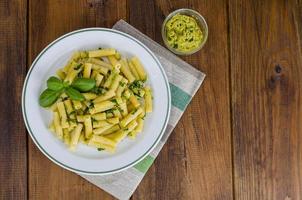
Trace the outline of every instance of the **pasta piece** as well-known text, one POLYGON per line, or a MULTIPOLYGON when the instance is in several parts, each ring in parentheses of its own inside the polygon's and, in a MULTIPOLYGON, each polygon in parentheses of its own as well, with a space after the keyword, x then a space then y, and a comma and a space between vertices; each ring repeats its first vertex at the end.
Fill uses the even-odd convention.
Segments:
POLYGON ((67 73, 72 65, 72 63, 78 59, 80 55, 80 53, 78 52, 74 52, 72 56, 63 69, 64 72, 67 73))
POLYGON ((92 135, 92 123, 91 118, 92 117, 89 116, 85 117, 84 125, 85 129, 85 137, 88 138, 92 135))
POLYGON ((82 108, 82 105, 80 101, 72 100, 72 102, 74 106, 75 109, 78 110, 82 108))
POLYGON ((63 131, 63 138, 64 142, 66 145, 70 145, 70 134, 68 130, 69 129, 64 128, 63 131))
POLYGON ((108 59, 111 64, 112 65, 114 69, 118 69, 119 70, 121 66, 121 65, 117 60, 115 57, 115 55, 110 55, 112 56, 108 56, 108 59))
POLYGON ((117 74, 114 78, 111 85, 110 85, 109 89, 115 92, 120 84, 120 82, 123 78, 121 75, 117 74))
POLYGON ((105 101, 98 103, 94 104, 94 108, 90 109, 90 113, 93 114, 105 111, 110 109, 114 107, 115 105, 115 103, 110 101, 105 101))
POLYGON ((108 138, 103 136, 93 135, 91 139, 92 141, 107 145, 109 145, 115 147, 117 143, 114 141, 108 138))
POLYGON ((99 71, 95 70, 92 70, 91 77, 91 78, 95 79, 96 75, 99 74, 99 71))
POLYGON ((145 98, 144 96, 145 100, 145 112, 148 113, 152 112, 153 108, 152 101, 152 96, 150 87, 146 86, 148 87, 145 87, 145 98))
POLYGON ((102 57, 107 56, 114 55, 116 54, 116 50, 114 49, 99 49, 101 50, 88 51, 88 57, 91 58, 98 57, 102 57))
POLYGON ((71 134, 70 147, 69 145, 70 149, 71 150, 75 150, 76 146, 78 143, 82 129, 83 129, 83 124, 79 123, 76 128, 75 128, 71 134))
POLYGON ((122 73, 123 73, 130 83, 132 83, 135 79, 135 78, 131 72, 128 65, 127 61, 124 59, 123 59, 119 62, 121 62, 121 67, 120 69, 122 73))
POLYGON ((139 114, 141 114, 143 110, 142 109, 141 107, 137 109, 132 111, 132 112, 128 114, 125 118, 121 120, 120 124, 122 127, 126 127, 130 122, 137 118, 139 114))
POLYGON ((93 100, 94 103, 98 103, 109 99, 115 96, 115 92, 111 90, 108 91, 104 94, 100 96, 99 96, 93 100))
POLYGON ((67 128, 69 127, 69 123, 67 121, 67 117, 64 104, 63 102, 59 102, 58 104, 57 102, 57 106, 60 118, 61 118, 61 124, 62 128, 67 128))
POLYGON ((118 52, 117 51, 115 55, 114 55, 117 60, 120 60, 121 58, 121 54, 118 52))
POLYGON ((125 129, 121 130, 118 131, 108 135, 106 135, 106 137, 116 142, 117 143, 118 143, 124 139, 130 132, 134 130, 137 125, 137 123, 138 122, 134 121, 130 123, 125 129))
POLYGON ((109 88, 111 86, 112 82, 119 72, 117 70, 113 70, 106 80, 104 84, 105 89, 106 88, 109 88))
POLYGON ((98 96, 96 94, 92 93, 82 93, 82 94, 85 98, 87 100, 92 100, 96 98, 98 96))
POLYGON ((93 129, 93 133, 96 135, 100 135, 101 134, 107 130, 114 126, 114 124, 110 124, 110 125, 102 127, 95 129, 93 129))
POLYGON ((64 80, 66 76, 66 75, 62 69, 60 69, 56 71, 56 73, 61 80, 64 80))
POLYGON ((110 69, 101 65, 96 64, 92 64, 92 69, 95 70, 96 70, 104 75, 106 75, 108 72, 109 70, 110 69))
POLYGON ((114 125, 119 123, 119 118, 115 117, 116 118, 110 118, 106 120, 97 121, 93 121, 93 128, 96 128, 109 126, 113 124, 114 125))
POLYGON ((99 113, 97 114, 93 114, 91 117, 95 120, 99 120, 97 121, 101 120, 105 120, 106 118, 106 113, 99 113))
POLYGON ((120 126, 117 124, 113 126, 102 133, 102 135, 106 135, 117 131, 120 130, 120 126))
POLYGON ((63 130, 60 123, 60 119, 59 114, 58 112, 54 112, 53 114, 54 116, 54 121, 53 121, 55 129, 56 134, 59 139, 62 139, 63 137, 63 130))
POLYGON ((121 97, 121 96, 123 92, 127 86, 128 80, 124 78, 122 78, 122 79, 119 83, 119 85, 116 91, 116 95, 117 97, 121 97))
POLYGON ((113 69, 113 66, 110 64, 95 58, 90 58, 86 61, 92 63, 92 64, 96 64, 102 66, 103 66, 109 69, 113 69))
POLYGON ((90 78, 92 68, 92 64, 90 63, 86 63, 84 64, 83 77, 86 78, 90 78))
POLYGON ((76 117, 78 122, 84 122, 86 118, 86 116, 82 115, 77 115, 76 117))
POLYGON ((119 109, 114 109, 113 112, 114 116, 118 118, 118 119, 122 118, 121 111, 120 113, 119 109))
POLYGON ((139 57, 133 57, 131 60, 131 61, 133 64, 141 80, 146 80, 147 78, 146 72, 145 71, 139 59, 137 58, 139 57))
POLYGON ((68 99, 64 101, 64 103, 66 110, 67 114, 70 115, 74 110, 72 106, 71 100, 69 99, 68 99))
POLYGON ((137 71, 136 70, 136 69, 134 65, 130 60, 128 63, 129 68, 131 72, 134 76, 136 80, 140 80, 140 77, 137 71))
POLYGON ((94 141, 90 139, 88 143, 86 144, 89 146, 95 147, 99 149, 103 149, 111 153, 114 153, 115 151, 115 146, 113 146, 106 144, 102 144, 94 141))
POLYGON ((96 81, 96 86, 99 87, 100 86, 102 81, 104 77, 104 76, 98 73, 97 73, 95 77, 96 81))
POLYGON ((127 99, 129 99, 131 95, 132 94, 128 91, 130 90, 126 90, 124 91, 122 96, 126 98, 127 99))
POLYGON ((128 116, 128 112, 127 105, 126 103, 122 103, 120 106, 121 110, 121 113, 124 118, 127 114, 128 116))
POLYGON ((135 108, 138 108, 140 105, 140 103, 137 98, 134 94, 131 94, 130 98, 129 99, 132 104, 135 108))
POLYGON ((118 124, 119 122, 119 118, 117 117, 113 117, 115 118, 108 118, 106 121, 111 124, 118 124))
POLYGON ((70 67, 69 71, 68 71, 64 80, 66 82, 72 83, 73 81, 80 72, 82 69, 82 64, 74 62, 73 62, 70 67))

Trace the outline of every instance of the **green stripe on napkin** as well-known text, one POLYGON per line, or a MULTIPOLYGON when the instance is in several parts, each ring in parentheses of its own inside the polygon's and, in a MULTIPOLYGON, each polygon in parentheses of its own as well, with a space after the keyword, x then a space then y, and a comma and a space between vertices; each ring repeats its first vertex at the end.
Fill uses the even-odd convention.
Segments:
POLYGON ((135 168, 139 171, 143 173, 146 173, 149 168, 152 164, 154 160, 155 159, 151 156, 149 155, 133 167, 135 168))
POLYGON ((169 83, 171 92, 172 105, 178 108, 183 111, 190 101, 191 100, 191 96, 181 89, 175 85, 171 83, 169 83))

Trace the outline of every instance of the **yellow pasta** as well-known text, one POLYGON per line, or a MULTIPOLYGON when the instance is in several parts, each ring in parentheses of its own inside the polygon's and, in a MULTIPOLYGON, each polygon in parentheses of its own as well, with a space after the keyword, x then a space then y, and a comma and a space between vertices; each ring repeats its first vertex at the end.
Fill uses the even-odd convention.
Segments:
POLYGON ((86 78, 90 78, 92 68, 92 64, 90 63, 85 63, 83 73, 83 77, 86 78))
POLYGON ((85 137, 88 138, 92 135, 92 123, 90 115, 89 117, 88 115, 85 119, 84 123, 85 131, 85 137))
POLYGON ((97 96, 95 93, 82 93, 82 94, 85 98, 87 100, 92 100, 98 97, 97 96))
POLYGON ((108 67, 105 67, 101 65, 96 64, 92 64, 92 69, 97 71, 104 75, 106 75, 108 73, 109 69, 108 67))
POLYGON ((114 107, 115 105, 115 103, 110 101, 105 101, 98 103, 94 104, 94 108, 90 109, 90 113, 93 114, 105 111, 110 109, 114 107))
POLYGON ((145 89, 145 98, 144 96, 145 100, 145 109, 146 113, 148 113, 152 112, 153 108, 152 101, 152 96, 150 87, 147 86, 145 89))
POLYGON ((90 58, 86 61, 91 63, 94 64, 99 65, 105 67, 109 69, 113 69, 112 65, 101 60, 94 58, 90 58))
POLYGON ((62 128, 68 128, 69 126, 68 122, 67 121, 67 117, 65 109, 64 104, 63 102, 58 102, 57 105, 58 110, 61 121, 61 124, 62 128))
POLYGON ((105 135, 110 134, 116 131, 120 130, 120 126, 117 124, 113 126, 102 133, 102 135, 105 135))
POLYGON ((54 114, 54 121, 53 121, 55 129, 56 134, 59 139, 62 139, 63 137, 63 130, 60 123, 60 120, 59 113, 57 112, 52 113, 54 114))
POLYGON ((123 92, 127 86, 128 80, 124 78, 122 78, 122 79, 119 83, 119 85, 116 91, 116 95, 117 97, 121 97, 123 92))
POLYGON ((56 73, 62 81, 63 80, 64 80, 66 76, 65 72, 61 69, 60 69, 56 71, 56 73))
POLYGON ((114 55, 116 54, 116 50, 114 49, 102 49, 98 50, 88 51, 88 56, 89 58, 98 57, 102 57, 107 56, 114 55))
POLYGON ((115 92, 120 84, 120 80, 121 81, 123 77, 121 75, 117 74, 114 78, 109 88, 111 90, 115 92))
POLYGON ((131 72, 134 76, 137 81, 138 79, 139 81, 140 77, 137 71, 136 70, 135 66, 134 65, 130 60, 128 63, 129 68, 131 72))
POLYGON ((105 136, 105 137, 110 139, 116 142, 117 143, 118 143, 126 137, 130 132, 134 130, 137 125, 137 123, 138 122, 134 121, 132 122, 128 125, 126 129, 123 129, 111 134, 105 136))
POLYGON ((133 106, 136 108, 140 106, 140 104, 137 98, 134 94, 131 94, 130 98, 129 99, 133 106))
POLYGON ((99 120, 97 121, 104 120, 106 119, 106 113, 97 113, 99 114, 94 114, 90 116, 95 120, 99 120))
POLYGON ((133 57, 131 60, 131 61, 133 64, 141 80, 146 80, 147 76, 145 71, 144 68, 143 68, 141 63, 137 57, 133 57))
POLYGON ((73 130, 71 134, 70 147, 71 150, 75 150, 76 146, 78 143, 81 132, 83 128, 83 124, 79 123, 75 129, 73 130))
POLYGON ((120 69, 121 71, 128 80, 131 84, 135 79, 135 78, 131 72, 128 66, 128 64, 126 60, 124 59, 123 59, 119 62, 121 62, 121 67, 120 69))
POLYGON ((108 56, 108 60, 109 60, 114 69, 120 69, 121 65, 116 58, 115 55, 110 55, 112 56, 108 56))
POLYGON ((142 113, 142 108, 139 108, 135 110, 130 113, 122 120, 121 121, 120 123, 122 127, 125 127, 132 121, 140 114, 142 113))
POLYGON ((115 92, 111 90, 109 90, 109 91, 102 95, 97 97, 97 98, 93 100, 94 103, 98 103, 109 99, 115 96, 115 92))
POLYGON ((141 63, 137 57, 127 58, 123 58, 115 49, 108 48, 89 51, 79 51, 75 52, 63 68, 56 71, 57 76, 64 82, 64 86, 71 84, 77 79, 81 78, 94 80, 90 90, 82 89, 81 91, 74 85, 71 86, 80 92, 82 97, 84 97, 81 101, 73 100, 72 94, 68 93, 68 97, 64 91, 55 103, 47 107, 53 112, 53 119, 49 126, 49 130, 55 133, 57 137, 63 141, 68 146, 70 150, 75 150, 79 142, 86 145, 113 153, 116 149, 118 144, 127 136, 134 139, 138 133, 142 132, 144 127, 144 116, 153 111, 151 88, 146 84, 147 75, 141 63))
POLYGON ((101 85, 102 79, 103 81, 104 76, 98 73, 95 75, 96 82, 96 86, 98 87, 101 85))

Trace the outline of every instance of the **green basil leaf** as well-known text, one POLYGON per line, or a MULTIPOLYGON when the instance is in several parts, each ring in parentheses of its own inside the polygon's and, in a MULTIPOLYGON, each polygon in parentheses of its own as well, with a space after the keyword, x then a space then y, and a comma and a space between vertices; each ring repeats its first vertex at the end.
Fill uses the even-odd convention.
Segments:
POLYGON ((73 100, 81 101, 85 100, 85 98, 80 92, 75 89, 71 87, 67 87, 65 90, 66 94, 73 100))
POLYGON ((76 79, 72 84, 72 88, 73 87, 78 90, 82 92, 86 92, 94 88, 96 83, 97 82, 93 79, 87 78, 80 78, 76 79))
POLYGON ((45 89, 47 90, 44 90, 41 94, 39 98, 39 104, 43 107, 48 107, 52 105, 59 97, 62 92, 62 90, 56 91, 49 89, 45 89))
POLYGON ((52 90, 56 91, 61 90, 64 86, 61 80, 56 77, 53 76, 51 77, 47 80, 47 87, 52 90))

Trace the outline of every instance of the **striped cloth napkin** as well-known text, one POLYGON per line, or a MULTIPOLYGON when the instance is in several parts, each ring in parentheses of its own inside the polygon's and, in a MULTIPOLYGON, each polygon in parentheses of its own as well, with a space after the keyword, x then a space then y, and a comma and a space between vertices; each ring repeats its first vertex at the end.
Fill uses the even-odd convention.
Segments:
POLYGON ((106 191, 118 199, 129 199, 143 178, 145 174, 156 158, 169 136, 181 117, 187 106, 205 78, 205 74, 197 70, 187 63, 182 60, 136 29, 123 20, 119 20, 112 28, 126 33, 141 41, 143 43, 155 54, 161 63, 165 71, 169 81, 171 92, 172 105, 170 119, 166 130, 161 140, 154 150, 144 159, 134 166, 121 172, 109 175, 104 175, 100 176, 94 175, 80 175, 84 178, 95 185, 106 191))

